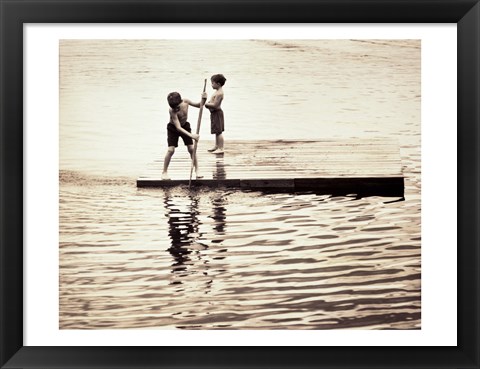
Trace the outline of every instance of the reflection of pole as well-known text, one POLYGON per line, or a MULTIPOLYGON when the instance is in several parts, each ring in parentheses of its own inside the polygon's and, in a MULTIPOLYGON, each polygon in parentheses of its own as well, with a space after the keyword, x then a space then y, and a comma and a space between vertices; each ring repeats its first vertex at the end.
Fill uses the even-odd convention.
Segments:
MULTIPOLYGON (((189 183, 189 188, 190 188, 195 159, 198 142, 199 141, 195 140, 194 145, 192 159, 190 174, 189 183)), ((205 103, 204 99, 202 97, 200 104, 199 117, 198 117, 196 133, 198 135, 200 131, 201 121, 202 117, 203 107, 205 103)), ((204 83, 203 93, 205 93, 206 89, 207 78, 206 80, 205 78, 204 83)), ((197 164, 198 166, 198 161, 197 164)))

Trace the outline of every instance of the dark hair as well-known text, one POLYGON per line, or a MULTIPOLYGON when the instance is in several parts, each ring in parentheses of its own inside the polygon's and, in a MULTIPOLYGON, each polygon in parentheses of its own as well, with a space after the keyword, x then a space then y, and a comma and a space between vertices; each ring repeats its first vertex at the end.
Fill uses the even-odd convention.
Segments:
POLYGON ((225 84, 226 80, 226 78, 222 75, 224 74, 216 74, 211 77, 211 80, 221 85, 222 87, 225 84))
POLYGON ((168 94, 167 99, 168 103, 171 108, 174 108, 178 106, 182 101, 181 95, 177 92, 172 92, 168 94))

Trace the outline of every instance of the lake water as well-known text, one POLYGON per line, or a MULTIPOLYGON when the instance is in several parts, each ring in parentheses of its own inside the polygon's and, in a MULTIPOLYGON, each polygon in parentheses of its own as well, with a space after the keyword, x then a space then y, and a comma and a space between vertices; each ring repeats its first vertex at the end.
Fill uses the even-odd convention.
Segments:
MULTIPOLYGON (((63 40, 60 47, 60 329, 142 328, 181 329, 415 329, 421 328, 421 271, 420 40, 238 40, 226 41, 116 40, 63 40), (195 101, 199 101, 204 79, 221 72, 226 76, 224 108, 226 124, 225 139, 228 156, 228 140, 243 139, 393 137, 399 140, 405 184, 405 198, 335 196, 313 193, 269 193, 220 189, 136 189, 136 179, 153 159, 162 157, 166 151, 167 94, 174 90, 195 101)), ((210 140, 208 113, 203 115, 199 150, 205 150, 201 139, 210 140)), ((198 110, 190 108, 190 122, 197 122, 198 110)), ((213 92, 208 82, 207 93, 213 92)))

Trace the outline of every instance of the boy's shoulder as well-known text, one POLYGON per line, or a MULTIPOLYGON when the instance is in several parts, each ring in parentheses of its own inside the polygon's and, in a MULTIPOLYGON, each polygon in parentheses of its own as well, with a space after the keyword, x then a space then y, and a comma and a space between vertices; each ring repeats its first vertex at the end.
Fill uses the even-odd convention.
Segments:
MULTIPOLYGON (((185 106, 185 104, 188 105, 187 99, 182 99, 182 100, 178 106, 181 107, 185 106)), ((169 112, 172 113, 178 113, 179 110, 174 110, 173 108, 169 106, 169 112)))

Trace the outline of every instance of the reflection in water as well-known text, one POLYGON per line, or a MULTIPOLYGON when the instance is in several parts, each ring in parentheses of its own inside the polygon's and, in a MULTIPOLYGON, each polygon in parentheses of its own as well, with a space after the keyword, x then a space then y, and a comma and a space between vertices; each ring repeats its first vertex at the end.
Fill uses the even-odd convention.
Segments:
MULTIPOLYGON (((168 226, 168 233, 171 243, 168 250, 173 258, 173 262, 171 268, 172 279, 170 285, 183 285, 188 281, 196 285, 196 287, 189 286, 198 292, 209 293, 212 283, 212 279, 209 272, 210 256, 208 252, 209 248, 207 244, 201 241, 203 235, 199 228, 203 225, 199 219, 199 197, 190 194, 185 197, 176 197, 171 195, 169 191, 166 191, 164 201, 168 226), (199 288, 199 285, 204 287, 199 288)), ((213 221, 212 232, 213 230, 213 244, 220 244, 223 242, 225 233, 225 201, 220 194, 212 199, 212 216, 210 217, 213 221)), ((216 261, 225 257, 213 257, 216 261)), ((183 287, 176 291, 184 291, 183 287)), ((220 253, 226 250, 219 250, 220 253)))
MULTIPOLYGON (((226 201, 222 193, 223 192, 215 192, 215 195, 212 200, 212 204, 213 214, 211 217, 214 221, 213 226, 213 230, 215 237, 211 243, 221 244, 224 240, 225 233, 226 213, 226 207, 225 209, 226 201)), ((226 172, 225 168, 223 155, 217 155, 215 172, 212 174, 213 179, 222 180, 226 179, 226 172)))
MULTIPOLYGON (((175 198, 167 191, 165 194, 164 204, 168 221, 168 232, 171 242, 171 244, 168 250, 173 257, 172 274, 176 277, 185 277, 189 275, 188 266, 193 264, 197 261, 201 261, 202 257, 198 251, 200 248, 204 249, 208 247, 200 244, 197 240, 199 235, 198 230, 199 226, 198 213, 198 199, 190 196, 184 199, 175 198)), ((182 282, 175 277, 171 284, 182 284, 182 282)))
POLYGON ((88 195, 93 196, 87 209, 78 208, 78 202, 84 199, 85 188, 76 181, 70 185, 63 185, 60 202, 63 219, 61 231, 60 258, 61 297, 60 302, 61 329, 138 328, 148 327, 186 329, 321 329, 357 328, 378 329, 419 329, 421 316, 420 253, 421 236, 418 226, 419 201, 402 201, 386 204, 386 198, 333 197, 311 193, 281 194, 229 191, 224 189, 191 191, 180 188, 168 190, 133 190, 127 186, 96 186, 88 195))
POLYGON ((168 219, 169 230, 168 233, 171 240, 171 246, 169 250, 175 261, 173 265, 176 270, 187 270, 183 266, 190 260, 189 255, 192 252, 190 247, 195 241, 195 235, 198 234, 198 200, 190 197, 190 205, 184 209, 180 206, 175 204, 172 197, 169 197, 167 192, 164 202, 168 219))
MULTIPOLYGON (((421 109, 421 49, 419 40, 314 40, 275 42, 240 40, 208 41, 224 51, 205 55, 206 42, 155 40, 64 40, 60 46, 61 94, 60 177, 59 329, 175 328, 188 329, 417 329, 421 327, 421 109), (192 78, 180 78, 176 70, 188 70, 193 79, 203 79, 206 65, 223 65, 225 74, 234 76, 228 88, 234 99, 226 99, 224 109, 229 112, 229 140, 303 138, 398 137, 406 188, 405 201, 392 202, 392 198, 332 196, 310 193, 267 194, 254 192, 215 190, 204 191, 136 189, 134 181, 140 168, 151 161, 165 132, 157 97, 166 96, 154 81, 186 91, 187 96, 197 96, 196 82, 190 90, 192 78), (244 119, 253 87, 258 95, 254 119, 244 119), (251 68, 251 56, 255 54, 255 68, 251 68)), ((222 156, 215 156, 214 178, 227 179, 233 169, 224 165, 222 156)))
POLYGON ((216 165, 215 170, 212 174, 212 178, 218 180, 222 180, 226 179, 226 172, 224 162, 224 156, 223 154, 221 155, 216 155, 216 165))
POLYGON ((210 217, 214 220, 213 226, 213 230, 215 237, 212 241, 212 243, 221 244, 224 240, 226 224, 226 207, 225 209, 226 202, 223 196, 217 194, 212 200, 213 215, 210 217))

